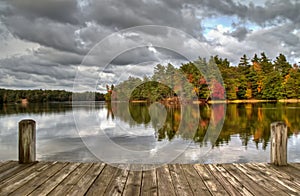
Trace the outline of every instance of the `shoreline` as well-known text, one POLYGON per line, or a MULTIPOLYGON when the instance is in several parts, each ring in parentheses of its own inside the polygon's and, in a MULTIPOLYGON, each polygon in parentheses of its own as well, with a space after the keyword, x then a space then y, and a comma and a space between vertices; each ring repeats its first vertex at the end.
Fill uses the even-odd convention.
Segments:
MULTIPOLYGON (((225 104, 232 103, 300 103, 300 99, 281 99, 279 100, 210 100, 206 102, 200 101, 193 101, 190 103, 197 104, 204 104, 202 103, 214 104, 227 103, 225 104)), ((130 103, 149 103, 145 100, 131 100, 130 103)))

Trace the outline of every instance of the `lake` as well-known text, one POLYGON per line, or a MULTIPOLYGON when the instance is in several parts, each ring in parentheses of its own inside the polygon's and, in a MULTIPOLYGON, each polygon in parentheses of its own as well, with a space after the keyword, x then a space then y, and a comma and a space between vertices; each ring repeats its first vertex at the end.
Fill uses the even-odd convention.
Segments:
POLYGON ((300 103, 294 103, 219 104, 209 105, 164 106, 158 103, 150 105, 142 103, 116 103, 108 104, 101 102, 80 102, 76 103, 66 103, 30 104, 26 105, 14 104, 0 106, 0 160, 18 160, 18 122, 23 119, 34 119, 37 124, 37 159, 51 161, 77 161, 81 162, 100 161, 119 163, 218 163, 269 162, 270 141, 270 123, 277 121, 284 121, 288 127, 288 162, 300 162, 300 103))

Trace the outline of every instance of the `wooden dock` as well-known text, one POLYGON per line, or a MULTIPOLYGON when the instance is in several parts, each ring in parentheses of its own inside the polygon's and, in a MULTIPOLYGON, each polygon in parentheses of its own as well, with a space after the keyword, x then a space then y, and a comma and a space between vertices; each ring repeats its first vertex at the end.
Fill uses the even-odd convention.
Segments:
POLYGON ((131 196, 140 195, 222 195, 300 195, 300 163, 292 163, 287 166, 280 167, 264 163, 226 164, 171 164, 162 166, 155 169, 142 171, 125 170, 114 167, 104 163, 81 163, 47 162, 39 162, 28 164, 20 164, 16 161, 7 161, 0 164, 0 195, 89 195, 127 195, 131 196))

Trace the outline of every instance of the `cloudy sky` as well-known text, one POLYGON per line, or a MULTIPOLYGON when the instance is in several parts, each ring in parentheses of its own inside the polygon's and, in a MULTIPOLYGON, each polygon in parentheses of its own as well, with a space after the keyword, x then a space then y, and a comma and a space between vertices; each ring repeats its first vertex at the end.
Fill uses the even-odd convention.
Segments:
POLYGON ((251 1, 227 0, 127 0, 45 0, 41 1, 31 0, 1 0, 0 5, 0 88, 27 89, 61 89, 72 90, 75 82, 80 83, 80 78, 84 78, 84 90, 102 89, 104 83, 116 83, 129 75, 140 76, 148 75, 152 72, 154 64, 171 62, 178 65, 186 61, 186 57, 217 55, 229 59, 232 65, 236 65, 242 55, 247 54, 250 58, 256 53, 266 52, 267 56, 273 59, 280 53, 284 53, 292 64, 300 62, 300 0, 255 0, 251 1), (143 29, 134 27, 143 25, 160 25, 158 26, 147 26, 143 29), (203 47, 203 51, 195 46, 195 41, 203 47))

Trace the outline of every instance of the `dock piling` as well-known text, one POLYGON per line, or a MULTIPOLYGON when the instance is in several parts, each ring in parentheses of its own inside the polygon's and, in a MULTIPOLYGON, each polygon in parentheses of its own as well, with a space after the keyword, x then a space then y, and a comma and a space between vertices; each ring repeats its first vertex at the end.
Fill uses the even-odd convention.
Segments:
POLYGON ((36 123, 35 121, 30 119, 26 119, 19 122, 19 163, 31 163, 36 161, 36 123))
POLYGON ((287 164, 287 127, 284 122, 275 122, 271 124, 271 147, 270 151, 271 159, 271 164, 273 164, 277 166, 286 166, 287 164))

